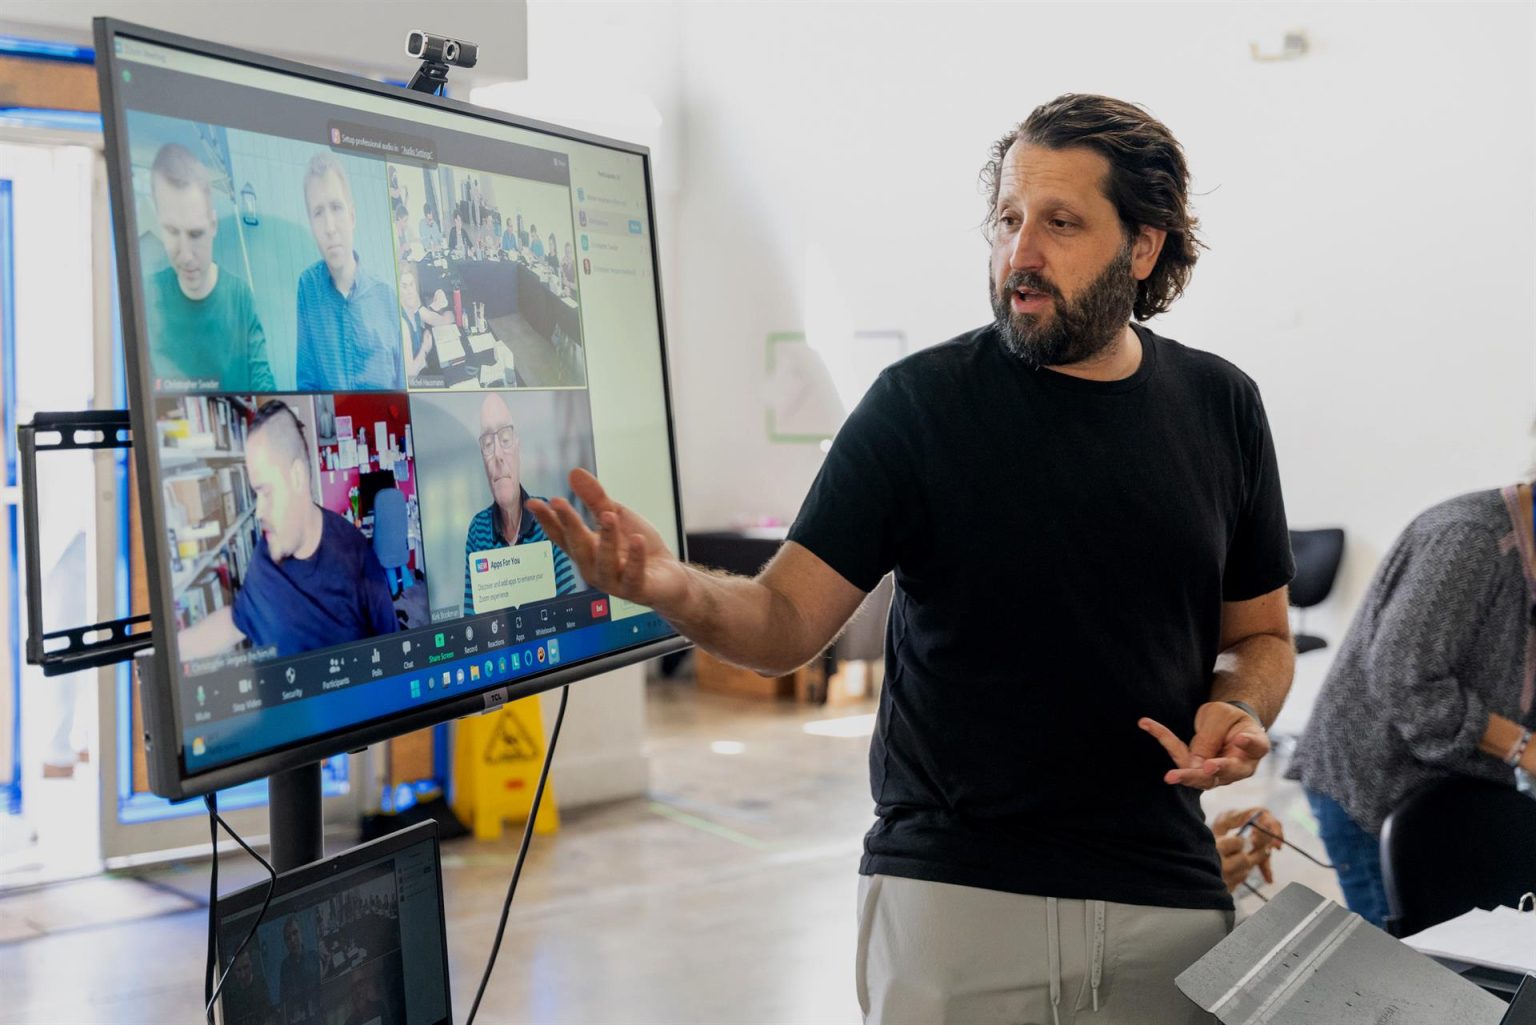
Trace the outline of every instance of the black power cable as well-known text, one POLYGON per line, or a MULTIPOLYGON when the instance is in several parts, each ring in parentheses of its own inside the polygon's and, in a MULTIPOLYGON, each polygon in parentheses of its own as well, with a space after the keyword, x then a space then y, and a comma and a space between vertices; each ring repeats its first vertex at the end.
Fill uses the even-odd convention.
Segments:
POLYGON ((562 686, 559 707, 525 828, 516 862, 501 912, 500 918, 486 966, 465 1025, 471 1025, 474 1021, 492 973, 503 938, 511 906, 531 840, 537 813, 541 802, 566 708, 569 690, 568 686, 562 686))
POLYGON ((278 873, 270 862, 250 847, 218 814, 216 794, 207 794, 204 799, 210 818, 210 829, 213 840, 213 860, 210 879, 208 973, 205 983, 205 1016, 209 1025, 214 1025, 213 1007, 235 962, 253 937, 265 916, 274 894, 278 873), (217 873, 217 826, 222 826, 229 835, 268 872, 270 878, 262 905, 249 930, 231 955, 223 972, 217 972, 217 956, 215 952, 216 929, 217 873))
POLYGON ((211 856, 208 909, 208 927, 204 994, 205 1006, 211 1007, 213 1000, 213 989, 217 973, 216 949, 216 918, 215 911, 218 892, 218 872, 219 862, 217 844, 218 829, 216 792, 205 795, 205 805, 209 811, 211 856))

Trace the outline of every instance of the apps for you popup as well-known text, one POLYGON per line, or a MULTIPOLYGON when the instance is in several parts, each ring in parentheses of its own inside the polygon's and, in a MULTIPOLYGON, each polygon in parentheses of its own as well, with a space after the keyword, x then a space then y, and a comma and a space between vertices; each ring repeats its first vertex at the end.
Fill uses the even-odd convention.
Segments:
POLYGON ((555 597, 557 588, 552 545, 548 540, 470 553, 470 577, 475 609, 481 612, 488 612, 522 605, 555 597))

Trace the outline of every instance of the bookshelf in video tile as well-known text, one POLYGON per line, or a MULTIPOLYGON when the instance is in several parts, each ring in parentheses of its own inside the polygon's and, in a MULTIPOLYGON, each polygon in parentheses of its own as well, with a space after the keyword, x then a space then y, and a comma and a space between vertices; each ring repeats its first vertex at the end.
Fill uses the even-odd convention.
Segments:
POLYGON ((260 533, 244 464, 245 435, 251 412, 248 403, 239 398, 190 396, 160 403, 157 425, 162 461, 172 588, 178 627, 187 627, 230 604, 252 559, 260 533))

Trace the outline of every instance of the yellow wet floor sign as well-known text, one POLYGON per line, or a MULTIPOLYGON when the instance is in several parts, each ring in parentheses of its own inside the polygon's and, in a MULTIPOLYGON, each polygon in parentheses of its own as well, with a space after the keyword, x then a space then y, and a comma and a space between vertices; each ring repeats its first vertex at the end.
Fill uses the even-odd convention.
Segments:
MULTIPOLYGON (((545 752, 545 741, 539 697, 533 696, 510 703, 495 711, 459 721, 455 749, 455 793, 453 807, 460 820, 470 825, 476 839, 494 839, 501 836, 504 821, 527 822, 545 752)), ((535 823, 535 831, 542 834, 554 833, 559 826, 552 782, 546 788, 535 823)))

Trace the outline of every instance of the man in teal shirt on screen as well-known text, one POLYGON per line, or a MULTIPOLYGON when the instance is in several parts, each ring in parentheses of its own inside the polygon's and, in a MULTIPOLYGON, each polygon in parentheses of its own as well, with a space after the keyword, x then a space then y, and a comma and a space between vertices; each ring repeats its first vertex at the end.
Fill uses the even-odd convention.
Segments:
POLYGON ((177 143, 160 147, 151 168, 151 190, 161 239, 170 265, 146 281, 148 327, 156 388, 251 392, 274 391, 274 381, 267 355, 265 334, 255 310, 253 292, 243 279, 220 268, 212 257, 217 225, 208 171, 192 152, 177 143))

